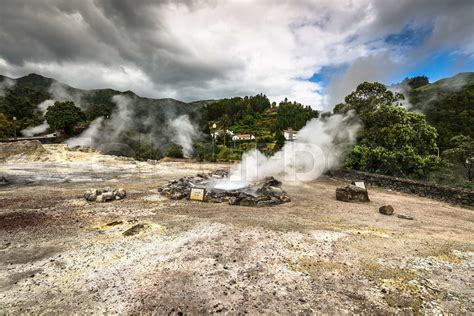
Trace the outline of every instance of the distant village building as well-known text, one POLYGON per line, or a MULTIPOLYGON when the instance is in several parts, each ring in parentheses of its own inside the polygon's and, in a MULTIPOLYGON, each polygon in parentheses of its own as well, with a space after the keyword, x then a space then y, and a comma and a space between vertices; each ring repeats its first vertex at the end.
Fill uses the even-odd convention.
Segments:
POLYGON ((233 141, 244 140, 255 140, 255 136, 250 134, 237 134, 239 135, 234 135, 232 138, 233 141))
MULTIPOLYGON (((220 136, 224 134, 224 130, 220 129, 221 130, 217 130, 213 132, 211 132, 211 137, 213 137, 215 139, 220 136)), ((232 137, 234 136, 234 132, 230 130, 227 129, 226 132, 226 134, 232 137)))
POLYGON ((294 141, 296 138, 297 131, 295 131, 291 128, 287 128, 289 129, 283 131, 284 133, 285 140, 290 141, 294 141))

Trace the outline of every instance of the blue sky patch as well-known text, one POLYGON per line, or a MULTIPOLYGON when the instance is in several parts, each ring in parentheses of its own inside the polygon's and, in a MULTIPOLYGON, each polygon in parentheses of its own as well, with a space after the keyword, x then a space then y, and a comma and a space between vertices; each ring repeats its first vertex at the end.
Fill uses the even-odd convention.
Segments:
POLYGON ((321 67, 320 71, 314 74, 309 80, 310 81, 319 83, 322 87, 326 87, 329 83, 334 75, 341 75, 347 70, 348 66, 347 64, 342 64, 340 65, 335 65, 325 66, 321 67))
POLYGON ((433 27, 431 26, 422 27, 414 28, 411 24, 407 24, 400 33, 396 33, 388 35, 384 40, 385 43, 392 45, 408 47, 414 47, 421 46, 426 39, 432 33, 433 27))
POLYGON ((464 55, 451 51, 446 51, 431 55, 427 58, 419 62, 405 73, 400 76, 394 77, 388 84, 401 82, 404 78, 409 77, 409 78, 417 76, 424 75, 429 78, 430 82, 434 82, 440 79, 453 76, 460 72, 465 72, 474 71, 474 57, 464 55))

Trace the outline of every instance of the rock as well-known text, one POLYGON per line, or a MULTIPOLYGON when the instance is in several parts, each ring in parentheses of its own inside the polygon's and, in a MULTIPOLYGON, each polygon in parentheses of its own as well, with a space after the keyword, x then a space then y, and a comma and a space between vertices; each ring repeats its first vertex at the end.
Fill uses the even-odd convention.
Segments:
POLYGON ((113 192, 108 191, 103 193, 102 192, 102 196, 101 194, 103 201, 103 202, 110 201, 114 200, 115 198, 114 194, 113 193, 113 192))
POLYGON ((126 196, 127 195, 125 190, 123 188, 119 188, 119 189, 115 191, 115 196, 121 198, 119 199, 124 199, 126 196))
POLYGON ((282 183, 273 177, 272 176, 264 178, 263 182, 263 186, 274 187, 280 187, 282 183))
POLYGON ((244 206, 256 206, 257 203, 256 203, 255 199, 247 197, 247 198, 242 199, 239 204, 239 205, 244 206))
POLYGON ((348 191, 347 191, 343 188, 337 188, 336 191, 336 199, 342 201, 346 202, 350 202, 350 195, 348 191))
POLYGON ((410 220, 414 220, 414 218, 408 215, 404 214, 398 214, 397 217, 403 219, 410 220))
POLYGON ((103 190, 91 189, 87 190, 84 194, 84 198, 88 201, 93 202, 93 201, 98 202, 103 202, 123 199, 124 198, 126 197, 126 191, 122 188, 117 189, 117 190, 109 188, 107 188, 103 190))
POLYGON ((256 206, 259 207, 263 207, 277 205, 283 203, 280 199, 273 197, 271 197, 270 200, 262 200, 257 202, 256 206))
POLYGON ((386 206, 382 206, 379 208, 379 212, 382 214, 387 215, 393 215, 394 213, 394 208, 390 205, 384 205, 386 206))
POLYGON ((111 222, 105 225, 106 226, 110 227, 123 224, 123 221, 114 221, 112 222, 111 222))
POLYGON ((135 235, 139 233, 146 228, 146 225, 144 224, 136 224, 127 230, 122 233, 125 236, 131 236, 135 235))
POLYGON ((354 201, 365 202, 369 202, 370 200, 368 196, 368 192, 366 189, 353 185, 349 185, 345 187, 340 187, 336 189, 336 199, 342 201, 347 202, 354 201))
POLYGON ((9 183, 9 181, 5 178, 7 177, 1 176, 0 177, 0 186, 4 185, 8 185, 9 183))
POLYGON ((231 205, 239 205, 240 201, 241 200, 237 197, 230 197, 228 202, 230 206, 231 205))
POLYGON ((231 205, 252 206, 256 206, 259 202, 264 201, 260 205, 264 206, 280 204, 291 200, 281 187, 281 182, 272 177, 268 177, 262 180, 238 189, 228 190, 218 189, 212 186, 213 178, 223 179, 228 177, 228 171, 218 170, 209 174, 209 176, 202 174, 192 177, 188 176, 170 182, 166 185, 158 189, 159 193, 171 199, 177 200, 186 198, 190 196, 191 189, 196 188, 207 188, 205 201, 212 203, 223 203, 227 202, 231 205))

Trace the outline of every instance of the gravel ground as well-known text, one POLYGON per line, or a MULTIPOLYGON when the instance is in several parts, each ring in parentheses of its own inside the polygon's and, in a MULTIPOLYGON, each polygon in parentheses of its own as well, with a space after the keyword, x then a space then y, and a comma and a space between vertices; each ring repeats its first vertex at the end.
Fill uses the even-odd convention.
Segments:
MULTIPOLYGON (((17 185, 0 188, 0 314, 37 313, 119 313, 153 312, 159 314, 182 314, 222 313, 237 314, 353 313, 382 314, 391 313, 424 314, 443 313, 474 314, 474 216, 472 210, 418 197, 369 187, 370 203, 346 203, 335 200, 335 188, 343 182, 325 177, 306 184, 285 183, 284 187, 293 201, 289 203, 268 208, 258 208, 168 200, 159 195, 155 189, 169 180, 228 166, 182 162, 165 162, 142 167, 148 171, 141 173, 132 168, 121 168, 121 177, 99 175, 90 182, 86 177, 80 182, 56 183, 59 181, 41 181, 34 185, 17 185), (129 192, 126 199, 103 204, 86 202, 81 196, 86 188, 123 187, 129 192), (404 213, 415 217, 412 221, 379 214, 377 209, 384 204, 392 204, 396 213, 404 213), (143 229, 136 235, 124 237, 123 232, 136 224, 143 224, 143 229)), ((11 176, 15 169, 23 170, 19 161, 0 165, 0 170, 11 176)), ((61 173, 77 173, 77 165, 73 165, 70 172, 65 168, 55 168, 61 173)), ((37 162, 35 170, 41 170, 53 162, 37 162)))

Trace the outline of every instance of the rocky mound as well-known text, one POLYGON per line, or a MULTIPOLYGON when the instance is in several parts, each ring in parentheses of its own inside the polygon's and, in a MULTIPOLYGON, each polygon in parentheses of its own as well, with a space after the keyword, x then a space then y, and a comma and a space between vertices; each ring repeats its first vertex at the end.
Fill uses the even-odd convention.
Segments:
POLYGON ((90 189, 85 192, 84 195, 85 200, 89 201, 90 202, 99 202, 99 203, 111 201, 124 199, 126 196, 126 192, 123 188, 115 189, 107 188, 102 190, 94 189, 90 189))
POLYGON ((39 158, 44 155, 48 154, 48 152, 39 141, 35 140, 29 141, 22 141, 14 142, 0 143, 0 159, 7 159, 14 156, 18 156, 32 158, 39 158))
POLYGON ((170 182, 166 185, 158 189, 161 194, 175 200, 185 199, 190 199, 192 189, 202 189, 204 193, 202 201, 213 203, 222 203, 226 202, 231 205, 250 206, 255 206, 260 207, 276 205, 292 201, 281 187, 281 182, 272 177, 268 177, 260 181, 241 188, 231 190, 227 190, 215 188, 216 183, 220 180, 225 180, 228 176, 226 171, 219 170, 208 175, 200 174, 194 177, 185 177, 170 182))

